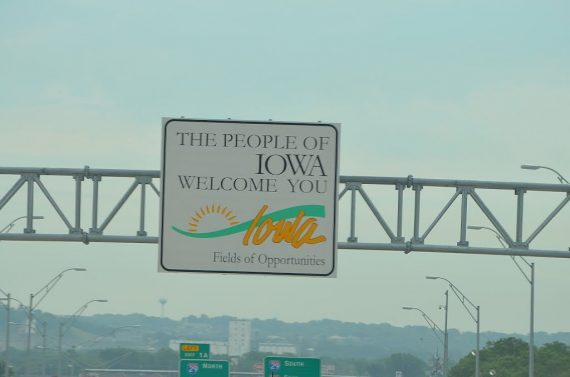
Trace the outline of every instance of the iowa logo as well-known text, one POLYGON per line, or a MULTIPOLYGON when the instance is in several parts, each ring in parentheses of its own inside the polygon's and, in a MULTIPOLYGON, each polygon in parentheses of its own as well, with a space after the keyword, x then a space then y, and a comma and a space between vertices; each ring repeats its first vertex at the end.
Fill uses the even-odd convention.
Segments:
POLYGON ((316 244, 325 242, 327 238, 323 235, 316 234, 319 226, 317 218, 325 218, 325 207, 321 205, 307 205, 290 207, 266 214, 268 204, 263 205, 253 219, 240 223, 232 211, 225 207, 213 204, 201 208, 192 215, 186 231, 172 225, 172 230, 184 236, 194 238, 217 238, 239 233, 243 233, 242 244, 246 246, 250 244, 258 246, 270 241, 276 244, 284 242, 288 243, 296 249, 306 244, 316 244), (220 222, 227 227, 211 231, 200 232, 201 226, 210 215, 216 215, 216 222, 220 222))

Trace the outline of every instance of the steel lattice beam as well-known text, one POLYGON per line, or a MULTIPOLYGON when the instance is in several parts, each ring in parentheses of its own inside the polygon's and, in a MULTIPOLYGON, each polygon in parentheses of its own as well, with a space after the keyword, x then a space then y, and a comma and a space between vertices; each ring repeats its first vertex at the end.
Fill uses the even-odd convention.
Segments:
MULTIPOLYGON (((533 241, 562 211, 570 200, 570 184, 549 184, 415 178, 411 176, 395 177, 341 176, 339 202, 349 193, 348 235, 347 242, 338 242, 339 249, 380 250, 426 252, 461 253, 495 255, 511 255, 570 258, 570 252, 566 247, 555 250, 536 249, 532 247, 533 241), (474 203, 505 242, 505 248, 487 248, 470 246, 467 237, 469 200, 474 203), (524 196, 530 192, 560 195, 560 202, 544 219, 534 231, 525 237, 523 233, 524 209, 524 196), (509 232, 487 205, 479 193, 484 190, 497 191, 512 191, 516 196, 515 217, 516 221, 514 234, 509 232), (449 210, 455 202, 460 206, 458 224, 460 224, 458 238, 455 244, 434 244, 429 242, 431 233, 444 217, 450 216, 449 210), (371 213, 388 242, 359 242, 357 235, 357 198, 361 198, 365 209, 371 213), (421 228, 423 191, 442 188, 454 189, 453 194, 426 228, 421 228), (390 225, 389 216, 378 208, 368 190, 376 187, 389 187, 395 189, 396 213, 391 215, 395 224, 390 225), (410 191, 413 196, 413 216, 405 217, 405 193, 410 191), (412 230, 412 234, 403 234, 407 220, 412 230)), ((54 168, 0 168, 1 181, 12 179, 13 183, 0 198, 0 217, 7 203, 13 201, 19 190, 26 190, 25 210, 21 212, 26 214, 26 226, 22 233, 0 233, 0 240, 81 242, 158 243, 158 237, 149 235, 146 226, 147 215, 155 218, 154 224, 158 223, 155 213, 146 214, 147 200, 158 200, 159 194, 158 185, 159 171, 146 170, 93 169, 86 167, 82 169, 54 168), (110 234, 107 230, 126 203, 136 192, 140 193, 138 227, 131 235, 121 234, 110 234), (64 229, 59 233, 38 233, 34 227, 35 201, 41 193, 57 214, 64 229), (70 184, 74 184, 73 212, 65 213, 63 206, 50 191, 44 181, 47 176, 71 177, 70 184), (131 184, 108 213, 102 214, 100 199, 100 188, 112 179, 127 179, 131 184), (90 226, 83 222, 82 211, 84 201, 90 201, 90 226), (91 180, 90 197, 86 199, 84 187, 91 180), (150 191, 151 199, 146 196, 150 191)))

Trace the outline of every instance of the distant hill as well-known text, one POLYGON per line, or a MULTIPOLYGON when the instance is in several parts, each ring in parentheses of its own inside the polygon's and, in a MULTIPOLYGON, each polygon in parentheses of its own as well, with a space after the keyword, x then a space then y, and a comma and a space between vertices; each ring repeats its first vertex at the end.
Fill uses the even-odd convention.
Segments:
MULTIPOLYGON (((251 319, 253 342, 278 342, 294 344, 297 348, 299 355, 338 358, 361 358, 365 359, 384 358, 396 353, 408 353, 427 361, 437 354, 442 355, 441 344, 429 327, 421 326, 396 327, 388 324, 372 324, 354 323, 331 320, 322 320, 303 323, 288 323, 275 319, 267 320, 251 319)), ((153 317, 140 314, 121 315, 111 314, 96 315, 79 317, 72 328, 66 333, 64 340, 64 348, 86 349, 114 347, 118 346, 139 349, 154 349, 167 348, 171 340, 185 339, 211 341, 227 341, 229 322, 236 318, 228 316, 215 317, 201 316, 188 316, 178 321, 166 318, 153 317)), ((449 357, 451 364, 475 349, 475 333, 450 329, 449 334, 449 357)), ((39 328, 41 323, 45 320, 47 328, 47 343, 57 344, 59 321, 67 319, 45 312, 35 311, 36 320, 35 327, 39 328)), ((550 333, 539 332, 534 334, 536 346, 555 341, 570 344, 570 332, 549 334, 550 333)), ((481 332, 481 349, 488 342, 507 337, 517 337, 527 342, 527 335, 492 332, 481 332)), ((23 349, 25 344, 25 326, 16 326, 20 328, 11 334, 11 347, 23 349)), ((26 314, 24 308, 13 310, 11 320, 17 323, 26 323, 26 314)), ((37 332, 33 336, 34 344, 40 345, 42 341, 41 334, 37 332)), ((5 322, 5 311, 0 311, 0 324, 5 322)), ((4 337, 4 326, 1 326, 0 333, 4 337)))

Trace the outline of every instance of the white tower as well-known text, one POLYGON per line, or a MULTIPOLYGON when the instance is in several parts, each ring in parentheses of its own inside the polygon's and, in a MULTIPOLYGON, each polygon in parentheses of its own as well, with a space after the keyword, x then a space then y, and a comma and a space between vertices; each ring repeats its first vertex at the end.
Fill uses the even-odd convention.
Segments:
POLYGON ((251 321, 230 321, 229 326, 229 336, 228 353, 230 357, 235 356, 240 356, 251 351, 251 321))
POLYGON ((161 298, 160 297, 159 302, 161 305, 161 318, 164 318, 165 306, 167 302, 167 299, 165 298, 161 298))

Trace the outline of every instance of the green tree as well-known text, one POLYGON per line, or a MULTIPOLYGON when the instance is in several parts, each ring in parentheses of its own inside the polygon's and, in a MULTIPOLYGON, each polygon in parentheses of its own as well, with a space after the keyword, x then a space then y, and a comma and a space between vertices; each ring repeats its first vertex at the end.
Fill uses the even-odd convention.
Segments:
POLYGON ((385 360, 374 360, 376 361, 371 361, 367 363, 365 371, 366 370, 366 375, 373 377, 382 377, 386 375, 385 370, 385 360))
POLYGON ((232 370, 239 372, 255 372, 254 365, 258 363, 263 363, 265 357, 269 355, 268 353, 258 352, 249 352, 240 357, 236 366, 232 366, 232 370))
MULTIPOLYGON (((480 367, 482 376, 486 375, 490 369, 494 369, 499 377, 524 377, 528 376, 528 363, 529 365, 528 343, 516 338, 511 337, 488 343, 486 347, 480 352, 480 367)), ((570 377, 570 346, 560 342, 554 342, 543 345, 535 351, 535 375, 542 377, 570 377)), ((450 371, 449 377, 475 377, 475 359, 473 355, 469 354, 461 359, 450 371)))
MULTIPOLYGON (((5 362, 4 360, 0 360, 0 377, 4 377, 5 375, 5 362)), ((9 376, 14 376, 14 371, 11 367, 9 370, 9 376)))
POLYGON ((552 343, 547 343, 535 352, 535 375, 539 376, 558 377, 570 377, 570 346, 560 342, 554 342, 552 343))
MULTIPOLYGON (((504 338, 494 342, 489 342, 485 348, 480 351, 480 367, 481 375, 486 375, 493 368, 500 377, 524 377, 528 376, 528 344, 518 338, 511 337, 504 338)), ((449 372, 449 377, 475 377, 475 356, 468 354, 459 361, 449 372)))
POLYGON ((428 368, 427 364, 423 361, 416 357, 410 354, 404 353, 396 353, 398 354, 393 354, 384 360, 384 375, 389 376, 394 376, 397 371, 401 371, 404 376, 409 377, 424 377, 428 368))

